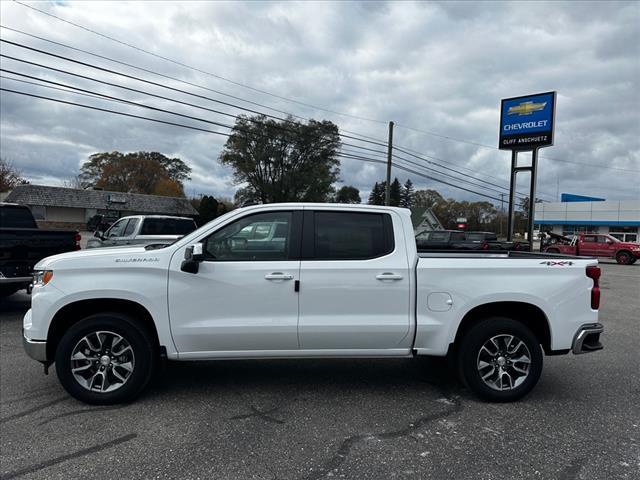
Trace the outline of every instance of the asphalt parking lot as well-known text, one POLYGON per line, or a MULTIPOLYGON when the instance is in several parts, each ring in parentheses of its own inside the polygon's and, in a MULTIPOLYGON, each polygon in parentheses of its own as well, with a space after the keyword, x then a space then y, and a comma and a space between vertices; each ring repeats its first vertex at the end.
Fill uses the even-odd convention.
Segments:
POLYGON ((452 378, 441 362, 428 360, 232 361, 170 364, 164 374, 134 404, 111 407, 90 407, 69 397, 58 383, 54 371, 44 377, 41 366, 27 358, 21 346, 21 319, 31 300, 22 292, 0 302, 0 479, 202 478, 207 479, 306 479, 335 478, 366 479, 518 479, 640 479, 640 265, 622 266, 604 261, 602 321, 605 325, 604 350, 590 355, 548 357, 540 383, 528 397, 514 404, 482 404, 452 378))

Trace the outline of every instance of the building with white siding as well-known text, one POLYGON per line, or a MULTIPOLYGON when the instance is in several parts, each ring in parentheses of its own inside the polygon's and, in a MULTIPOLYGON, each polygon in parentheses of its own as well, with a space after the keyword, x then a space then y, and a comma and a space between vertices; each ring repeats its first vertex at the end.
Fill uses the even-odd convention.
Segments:
POLYGON ((640 241, 640 199, 636 200, 622 200, 584 201, 576 200, 548 203, 536 203, 535 214, 536 229, 564 235, 572 235, 579 232, 602 233, 607 233, 621 240, 635 242, 640 241))

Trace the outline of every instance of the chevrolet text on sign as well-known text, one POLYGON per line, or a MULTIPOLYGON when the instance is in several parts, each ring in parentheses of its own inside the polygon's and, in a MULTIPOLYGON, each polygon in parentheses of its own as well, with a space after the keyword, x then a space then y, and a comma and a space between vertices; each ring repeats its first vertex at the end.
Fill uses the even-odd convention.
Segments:
POLYGON ((501 105, 499 148, 511 150, 529 150, 540 147, 553 145, 553 139, 556 97, 556 91, 532 95, 503 99, 501 105))

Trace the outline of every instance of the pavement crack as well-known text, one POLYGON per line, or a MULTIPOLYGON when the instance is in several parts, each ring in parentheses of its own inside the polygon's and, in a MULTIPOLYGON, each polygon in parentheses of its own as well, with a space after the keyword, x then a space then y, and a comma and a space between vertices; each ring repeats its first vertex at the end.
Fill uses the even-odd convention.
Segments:
POLYGON ((9 473, 0 477, 1 480, 9 480, 44 469, 63 462, 80 457, 92 454, 112 447, 129 441, 137 437, 138 433, 132 433, 127 435, 117 438, 108 442, 103 443, 68 454, 64 455, 18 470, 9 473))
POLYGON ((100 412, 106 411, 117 410, 126 407, 123 405, 118 406, 98 408, 88 408, 76 410, 71 411, 62 413, 58 415, 51 417, 39 423, 39 426, 41 426, 61 418, 77 415, 85 413, 100 412))
POLYGON ((449 396, 445 392, 443 395, 448 402, 449 408, 432 414, 421 417, 414 421, 409 423, 408 426, 400 429, 371 434, 360 434, 351 436, 344 439, 340 445, 336 453, 322 466, 317 470, 306 476, 303 480, 317 480, 325 476, 330 472, 338 468, 346 459, 351 452, 355 445, 362 441, 374 439, 384 440, 400 438, 408 435, 434 421, 441 419, 459 412, 463 409, 463 405, 458 398, 449 396))
POLYGON ((0 419, 0 424, 23 417, 41 410, 54 405, 62 402, 68 399, 68 396, 64 396, 46 403, 31 408, 22 412, 6 417, 0 419))

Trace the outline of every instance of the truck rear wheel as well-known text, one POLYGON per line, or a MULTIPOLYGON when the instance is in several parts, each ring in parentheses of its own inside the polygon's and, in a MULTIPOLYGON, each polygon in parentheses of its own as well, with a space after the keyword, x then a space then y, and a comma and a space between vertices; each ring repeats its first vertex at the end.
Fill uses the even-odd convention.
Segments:
POLYGON ((129 317, 120 313, 97 313, 73 325, 63 336, 58 345, 55 356, 56 372, 62 385, 70 395, 85 403, 106 405, 128 402, 140 394, 151 378, 155 363, 154 344, 149 334, 129 317))
POLYGON ((631 253, 626 251, 621 251, 616 254, 616 260, 618 264, 627 265, 632 264, 633 257, 631 253))
POLYGON ((483 320, 469 329, 462 338, 459 350, 459 370, 462 380, 469 389, 482 399, 495 402, 505 402, 514 401, 524 396, 536 385, 542 372, 543 360, 542 350, 538 340, 530 329, 521 323, 509 318, 499 317, 492 317, 483 320))
POLYGON ((559 254, 560 252, 561 251, 557 248, 547 248, 546 251, 546 253, 550 253, 559 254))

